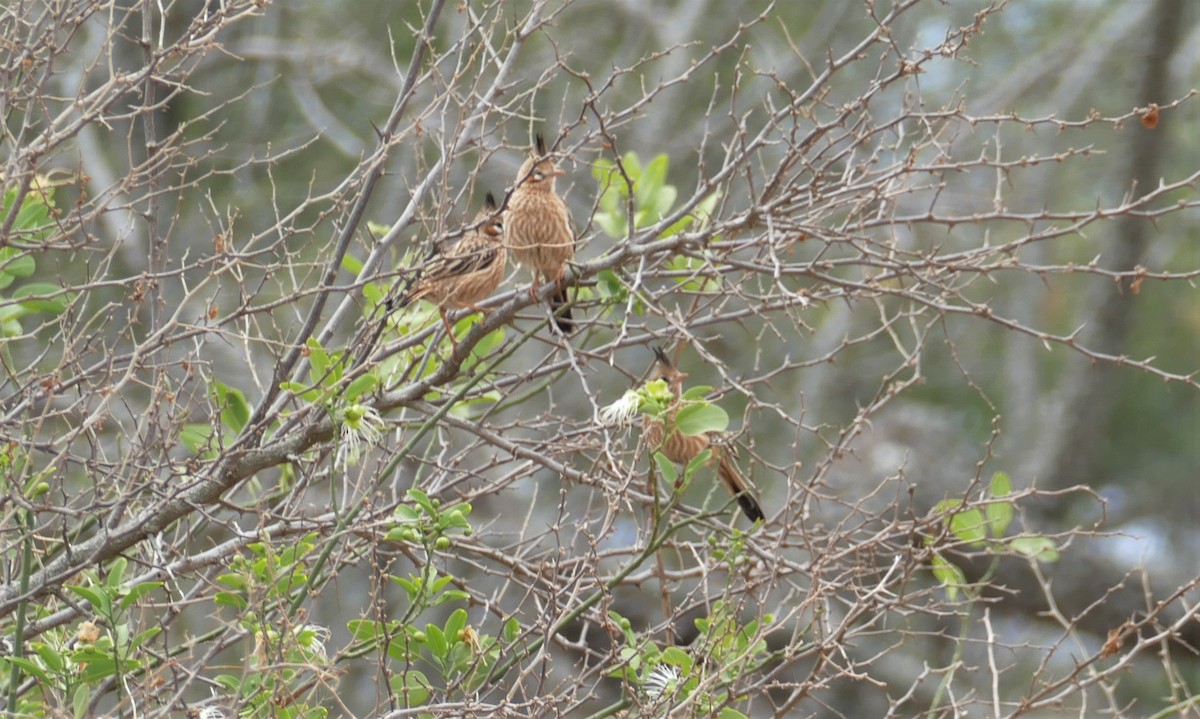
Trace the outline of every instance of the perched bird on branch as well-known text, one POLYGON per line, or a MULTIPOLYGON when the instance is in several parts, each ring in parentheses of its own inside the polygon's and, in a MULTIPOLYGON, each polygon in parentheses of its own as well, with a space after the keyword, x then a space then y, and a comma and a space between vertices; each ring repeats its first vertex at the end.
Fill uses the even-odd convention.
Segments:
POLYGON ((523 163, 517 175, 517 183, 509 200, 506 215, 506 240, 516 260, 533 271, 532 295, 536 294, 541 280, 555 283, 558 287, 549 300, 555 326, 563 334, 570 333, 574 328, 566 288, 562 283, 568 262, 574 255, 576 243, 567 208, 563 200, 555 193, 555 179, 564 173, 548 155, 543 138, 539 133, 536 137, 536 153, 523 163))
POLYGON ((399 306, 404 307, 419 299, 425 299, 437 305, 443 324, 452 343, 456 343, 452 329, 447 317, 447 309, 467 308, 486 314, 478 304, 496 290, 504 276, 507 255, 504 240, 504 226, 493 194, 487 193, 485 206, 477 215, 472 225, 459 240, 449 247, 434 254, 419 271, 412 285, 401 298, 399 306))
POLYGON ((643 430, 651 452, 660 451, 671 461, 686 467, 690 461, 706 449, 711 449, 712 455, 708 461, 709 465, 716 464, 717 476, 727 489, 736 499, 743 512, 752 522, 764 519, 764 514, 748 483, 735 466, 727 448, 713 442, 710 433, 686 435, 673 428, 668 435, 666 424, 674 424, 681 400, 684 380, 689 376, 676 368, 663 350, 654 347, 656 361, 650 380, 661 379, 666 381, 674 402, 666 413, 666 420, 648 415, 643 418, 643 430))

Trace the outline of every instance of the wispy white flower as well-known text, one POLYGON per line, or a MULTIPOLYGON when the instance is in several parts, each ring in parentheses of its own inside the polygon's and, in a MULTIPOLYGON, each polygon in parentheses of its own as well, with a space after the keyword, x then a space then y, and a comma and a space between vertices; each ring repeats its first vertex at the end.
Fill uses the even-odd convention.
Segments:
POLYGON ((613 426, 623 426, 629 424, 637 414, 640 403, 640 397, 636 390, 630 389, 617 401, 601 409, 600 414, 600 420, 604 425, 613 426))
POLYGON ((357 464, 363 450, 381 442, 385 426, 382 418, 373 407, 355 403, 343 410, 341 418, 340 439, 336 460, 338 466, 345 467, 357 464))
POLYGON ((306 624, 301 626, 297 629, 297 633, 300 634, 311 632, 311 635, 307 637, 307 644, 306 649, 311 652, 322 658, 327 658, 325 642, 330 638, 331 634, 329 629, 320 625, 312 624, 306 624))
POLYGON ((221 708, 213 706, 205 706, 207 707, 200 708, 197 715, 198 719, 227 719, 227 714, 221 708))
POLYGON ((655 699, 672 692, 679 678, 679 669, 675 666, 659 663, 643 681, 643 689, 649 699, 655 699))

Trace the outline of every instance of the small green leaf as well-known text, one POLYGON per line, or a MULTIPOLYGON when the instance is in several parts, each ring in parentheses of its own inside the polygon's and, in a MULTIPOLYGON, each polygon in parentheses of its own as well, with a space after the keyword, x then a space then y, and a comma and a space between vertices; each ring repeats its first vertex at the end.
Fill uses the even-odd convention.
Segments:
POLYGON ((991 480, 991 493, 993 497, 998 498, 1006 497, 1012 493, 1011 481, 1006 473, 1002 472, 995 472, 991 480))
POLYGON ((428 701, 431 695, 429 681, 423 673, 417 670, 409 669, 403 673, 392 677, 390 681, 392 690, 402 701, 405 707, 409 708, 423 705, 428 701))
POLYGON ((244 395, 239 389, 226 385, 218 380, 212 380, 221 404, 221 419, 223 424, 231 429, 236 433, 241 431, 245 426, 251 415, 251 409, 244 395))
POLYGON ((43 663, 52 671, 56 673, 63 671, 66 665, 66 661, 62 655, 55 649, 49 645, 41 642, 34 642, 31 646, 36 654, 41 658, 43 663))
POLYGON ((1025 536, 1015 537, 1009 540, 1009 546, 1018 553, 1041 562, 1051 563, 1057 561, 1061 555, 1053 541, 1046 537, 1038 535, 1025 536))
POLYGON ((314 384, 327 386, 329 376, 330 360, 329 355, 316 338, 310 337, 306 343, 309 353, 309 359, 311 370, 310 374, 314 384))
POLYGON ((712 432, 721 432, 728 428, 729 418, 726 412, 716 405, 706 402, 698 402, 686 406, 679 410, 675 417, 675 428, 682 434, 688 436, 694 436, 712 432))
POLYGON ((639 180, 642 174, 642 167, 637 153, 633 151, 629 151, 623 155, 621 163, 626 175, 636 184, 639 180))
POLYGON ((37 663, 21 657, 11 657, 5 657, 1 660, 13 664, 14 664, 27 674, 38 679, 39 681, 48 686, 52 686, 53 682, 45 670, 37 663))
POLYGON ((202 424, 191 423, 185 425, 180 433, 180 440, 192 453, 198 453, 203 449, 207 447, 212 436, 212 429, 210 425, 206 424, 202 424))
POLYGON ((511 617, 503 624, 502 635, 506 643, 510 643, 514 642, 520 634, 521 629, 518 621, 515 617, 511 617))
POLYGON ((350 383, 343 394, 347 402, 354 402, 361 396, 374 390, 379 385, 379 378, 373 373, 368 373, 360 376, 350 383))
POLYGON ((133 586, 121 600, 119 606, 123 611, 134 605, 142 597, 160 587, 164 585, 162 582, 150 581, 152 582, 144 582, 133 586))
POLYGON ((647 164, 645 168, 638 174, 635 191, 635 198, 639 207, 653 205, 652 198, 664 187, 670 158, 665 154, 659 154, 647 164))
POLYGON ((748 719, 746 715, 730 707, 723 707, 717 714, 718 719, 748 719))
POLYGON ((240 610, 246 609, 249 605, 245 598, 238 594, 230 592, 218 592, 214 594, 214 603, 218 606, 228 606, 240 610))
POLYGON ((428 650, 436 657, 442 658, 446 657, 449 647, 446 637, 441 628, 431 624, 427 624, 425 632, 426 636, 425 644, 428 650))
POLYGON ((712 448, 706 448, 688 462, 684 472, 685 483, 690 482, 700 468, 706 465, 712 456, 712 448))
POLYGON ((596 222, 607 235, 615 239, 621 239, 625 237, 628 228, 624 216, 614 211, 597 213, 594 218, 596 222))
MULTIPOLYGON (((342 268, 357 276, 361 273, 364 266, 362 262, 350 254, 344 254, 342 261, 342 268)), ((370 230, 370 225, 367 226, 370 230)))
POLYGON ((681 648, 674 646, 669 646, 662 650, 661 659, 662 662, 676 666, 686 671, 690 669, 692 662, 690 655, 681 648))
POLYGON ((80 684, 75 691, 72 697, 72 704, 74 715, 77 719, 82 719, 86 717, 91 698, 91 688, 86 684, 80 684))
POLYGON ((696 385, 683 392, 682 399, 686 401, 703 399, 713 388, 711 386, 701 385, 696 385))
POLYGON ((673 463, 661 452, 656 451, 653 456, 654 460, 659 472, 665 481, 672 484, 676 482, 678 476, 677 471, 673 463))
POLYGON ((983 513, 976 509, 968 509, 953 514, 950 523, 951 533, 957 538, 974 546, 981 546, 985 543, 987 525, 983 513))
POLYGON ((71 293, 65 293, 60 286, 46 283, 33 283, 22 286, 13 292, 12 298, 20 301, 20 305, 31 312, 41 312, 51 314, 61 314, 68 306, 72 298, 71 293), (35 299, 21 299, 31 297, 35 299))
POLYGON ((966 583, 965 575, 960 568, 944 559, 941 555, 935 552, 932 556, 932 570, 935 577, 946 590, 948 598, 953 602, 957 597, 958 592, 966 583))
POLYGON ((993 501, 986 504, 985 511, 988 525, 992 537, 997 539, 1003 537, 1014 516, 1014 504, 1010 501, 993 501))
POLYGON ((33 257, 26 251, 11 248, 0 248, 0 273, 16 278, 26 278, 32 275, 36 270, 36 263, 33 257))

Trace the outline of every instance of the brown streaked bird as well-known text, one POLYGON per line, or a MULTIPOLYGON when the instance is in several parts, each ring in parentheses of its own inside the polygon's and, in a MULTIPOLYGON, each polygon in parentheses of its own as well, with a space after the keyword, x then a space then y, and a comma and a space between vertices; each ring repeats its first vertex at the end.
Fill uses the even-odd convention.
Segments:
MULTIPOLYGON (((647 415, 643 420, 643 429, 651 451, 660 451, 672 462, 685 466, 708 447, 713 453, 707 464, 716 464, 717 476, 727 489, 736 499, 743 512, 752 522, 764 519, 764 514, 748 483, 735 466, 727 448, 713 442, 710 434, 694 435, 684 435, 673 429, 667 436, 664 421, 647 415)), ((689 376, 676 368, 661 348, 655 347, 655 366, 650 379, 664 379, 674 399, 674 406, 668 409, 668 422, 674 421, 682 391, 683 381, 689 376)))
POLYGON ((540 280, 556 283, 559 287, 549 301, 556 328, 565 335, 574 329, 566 289, 562 284, 568 261, 574 256, 576 243, 566 203, 555 193, 555 179, 565 174, 548 155, 543 138, 539 133, 536 137, 536 153, 523 163, 517 175, 517 184, 509 200, 506 215, 506 233, 507 243, 517 262, 532 269, 533 277, 531 295, 536 294, 540 280))
POLYGON ((477 305, 496 290, 504 276, 507 255, 504 240, 504 226, 494 196, 488 192, 485 206, 477 215, 472 227, 453 245, 435 254, 421 269, 412 286, 401 299, 399 305, 403 307, 421 298, 436 304, 452 344, 457 344, 447 316, 447 307, 453 309, 468 308, 486 315, 487 312, 477 305))

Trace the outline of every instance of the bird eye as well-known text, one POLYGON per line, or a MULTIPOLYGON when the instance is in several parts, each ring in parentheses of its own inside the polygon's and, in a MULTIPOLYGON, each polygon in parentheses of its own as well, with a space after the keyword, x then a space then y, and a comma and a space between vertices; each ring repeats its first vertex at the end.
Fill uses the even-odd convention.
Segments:
POLYGON ((532 176, 535 181, 539 182, 545 180, 545 174, 540 170, 535 170, 532 176))

